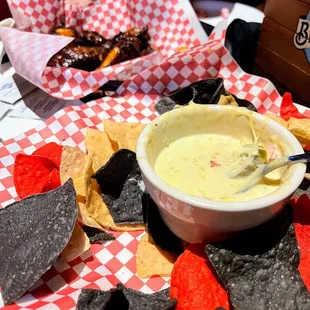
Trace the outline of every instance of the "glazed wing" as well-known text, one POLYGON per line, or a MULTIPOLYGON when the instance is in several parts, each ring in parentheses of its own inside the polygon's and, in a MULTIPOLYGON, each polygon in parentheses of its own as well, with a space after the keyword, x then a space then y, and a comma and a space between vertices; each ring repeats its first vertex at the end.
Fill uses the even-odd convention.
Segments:
POLYGON ((88 31, 83 30, 79 38, 80 39, 86 44, 84 45, 95 46, 100 46, 105 48, 106 49, 110 49, 111 45, 112 45, 112 41, 105 38, 98 33, 94 31, 88 31))
POLYGON ((112 40, 108 40, 95 31, 83 31, 79 36, 75 31, 70 28, 61 27, 57 27, 52 30, 53 34, 64 36, 74 37, 75 39, 67 46, 60 51, 50 59, 47 66, 60 67, 70 67, 87 71, 91 71, 104 68, 118 63, 151 53, 153 51, 149 44, 150 37, 148 33, 148 28, 144 27, 141 29, 133 28, 125 32, 121 32, 115 36, 112 40))
POLYGON ((92 71, 99 67, 108 52, 104 48, 100 47, 78 46, 70 45, 61 50, 57 54, 52 57, 48 63, 48 66, 57 67, 70 67, 87 71, 92 71))
POLYGON ((104 68, 108 66, 112 65, 128 60, 132 59, 148 54, 153 51, 150 49, 149 42, 150 38, 149 36, 147 27, 145 27, 140 30, 136 28, 133 28, 128 31, 123 33, 121 32, 112 39, 112 41, 114 44, 104 60, 101 64, 99 68, 104 68))

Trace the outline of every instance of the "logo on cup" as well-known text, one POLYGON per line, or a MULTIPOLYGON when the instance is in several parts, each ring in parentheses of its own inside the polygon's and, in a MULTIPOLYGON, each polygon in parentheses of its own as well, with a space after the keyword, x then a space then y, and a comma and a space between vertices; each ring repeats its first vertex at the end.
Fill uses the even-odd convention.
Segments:
POLYGON ((300 17, 296 33, 294 37, 294 44, 297 49, 304 50, 308 62, 310 65, 310 12, 309 10, 307 17, 300 17))

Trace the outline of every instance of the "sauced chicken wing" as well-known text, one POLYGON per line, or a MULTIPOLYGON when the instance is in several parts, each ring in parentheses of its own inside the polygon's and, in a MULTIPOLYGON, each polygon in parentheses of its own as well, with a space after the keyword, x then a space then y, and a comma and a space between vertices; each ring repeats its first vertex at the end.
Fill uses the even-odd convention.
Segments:
POLYGON ((126 39, 118 41, 109 52, 106 57, 103 61, 100 66, 100 68, 102 68, 116 64, 130 59, 133 59, 140 56, 140 51, 139 53, 140 46, 139 41, 134 37, 126 37, 126 39))
POLYGON ((136 28, 132 28, 132 29, 128 31, 123 33, 121 32, 113 38, 112 43, 113 41, 114 45, 102 63, 100 68, 102 68, 135 58, 146 55, 152 52, 149 45, 150 36, 149 38, 147 27, 140 30, 136 28))
POLYGON ((148 33, 148 27, 143 27, 142 29, 134 28, 131 29, 123 33, 124 32, 121 32, 114 37, 112 41, 114 42, 112 43, 118 43, 119 41, 123 41, 134 40, 135 37, 139 43, 139 50, 140 52, 145 49, 149 46, 150 37, 148 33))
POLYGON ((52 57, 48 63, 48 66, 57 67, 70 67, 87 71, 91 71, 96 70, 104 59, 107 52, 104 48, 100 47, 78 46, 70 45, 61 50, 57 54, 52 57))
POLYGON ((112 41, 105 38, 98 33, 94 31, 82 31, 82 32, 79 38, 85 42, 85 44, 92 46, 101 46, 107 49, 108 49, 111 47, 112 43, 112 41))
POLYGON ((118 63, 151 53, 153 51, 149 44, 150 37, 148 33, 148 28, 144 27, 141 29, 133 28, 125 32, 121 32, 118 34, 111 40, 105 38, 95 31, 82 31, 82 33, 78 35, 75 31, 70 28, 59 27, 53 29, 52 33, 58 35, 76 37, 73 41, 50 59, 47 66, 60 67, 70 67, 87 71, 91 71, 104 68, 118 63))

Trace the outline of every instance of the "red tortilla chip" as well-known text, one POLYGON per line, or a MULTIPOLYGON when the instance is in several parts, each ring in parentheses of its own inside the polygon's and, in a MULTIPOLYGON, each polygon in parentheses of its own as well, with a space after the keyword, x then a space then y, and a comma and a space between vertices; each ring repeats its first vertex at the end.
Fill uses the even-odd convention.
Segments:
POLYGON ((299 112, 297 108, 294 104, 293 102, 292 95, 289 93, 285 93, 283 97, 282 102, 280 109, 280 116, 287 121, 291 118, 297 118, 299 119, 306 118, 304 115, 299 112))
POLYGON ((228 310, 230 308, 228 296, 226 292, 218 282, 213 268, 207 258, 202 244, 196 244, 188 247, 183 254, 180 255, 175 264, 172 273, 171 280, 170 297, 179 299, 175 310, 213 310, 219 307, 222 307, 228 310))
POLYGON ((42 192, 42 190, 49 178, 49 175, 52 170, 57 168, 54 163, 50 160, 44 157, 32 155, 18 154, 16 157, 14 165, 14 183, 17 193, 20 198, 24 198, 30 195, 34 194, 38 194, 42 192))
POLYGON ((50 191, 57 188, 57 187, 61 186, 60 175, 59 170, 55 169, 53 169, 50 173, 48 177, 48 179, 44 186, 42 190, 42 194, 44 192, 50 191))
POLYGON ((33 155, 39 155, 47 158, 54 162, 57 167, 59 168, 61 160, 62 148, 63 147, 59 145, 54 142, 52 142, 45 145, 34 152, 33 155))
POLYGON ((304 194, 293 202, 294 212, 294 223, 296 236, 297 240, 300 250, 301 255, 299 267, 299 271, 304 282, 309 291, 310 289, 310 245, 310 199, 308 195, 304 194))

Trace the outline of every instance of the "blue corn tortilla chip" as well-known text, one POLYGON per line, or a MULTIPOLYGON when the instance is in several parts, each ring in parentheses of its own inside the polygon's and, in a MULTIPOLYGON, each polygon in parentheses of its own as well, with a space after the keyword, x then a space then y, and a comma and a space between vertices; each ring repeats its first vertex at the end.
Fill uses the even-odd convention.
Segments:
POLYGON ((176 304, 177 300, 175 299, 170 299, 166 297, 163 297, 167 294, 167 290, 166 292, 162 292, 151 294, 145 294, 141 292, 126 288, 124 290, 123 288, 123 293, 126 298, 128 301, 130 310, 166 310, 173 309, 173 308, 176 304))
POLYGON ((143 203, 144 207, 143 212, 144 210, 144 217, 147 230, 149 234, 152 238, 157 246, 158 246, 163 250, 176 254, 178 256, 184 252, 184 246, 182 240, 178 237, 172 232, 170 230, 166 225, 160 215, 158 208, 155 203, 149 195, 145 195, 143 198, 144 202, 143 203))
POLYGON ((280 215, 266 223, 255 228, 242 232, 239 236, 216 245, 207 245, 206 249, 209 259, 229 293, 230 299, 233 306, 238 309, 310 309, 310 295, 301 278, 297 268, 299 264, 300 255, 292 222, 293 216, 291 207, 287 207, 280 215))
POLYGON ((68 243, 72 234, 76 222, 78 211, 76 200, 76 193, 71 178, 62 186, 47 193, 31 196, 12 204, 5 208, 0 210, 0 284, 2 296, 4 304, 10 304, 24 294, 52 265, 68 243))
POLYGON ((155 105, 155 111, 160 115, 161 115, 172 110, 173 110, 176 105, 176 103, 171 99, 167 96, 163 97, 161 97, 157 103, 155 105))
POLYGON ((168 310, 172 309, 176 305, 177 299, 169 299, 170 292, 169 289, 164 290, 157 293, 151 294, 147 294, 127 288, 123 285, 119 283, 116 287, 108 291, 92 290, 89 289, 83 290, 79 296, 76 310, 96 310, 100 309, 137 310, 168 310))
POLYGON ((107 305, 111 298, 112 294, 110 291, 103 291, 92 289, 82 289, 78 299, 76 310, 94 310, 105 309, 106 305, 107 305))
POLYGON ((257 112, 257 110, 253 104, 248 101, 244 99, 240 99, 226 91, 224 87, 224 82, 222 78, 217 78, 215 79, 207 79, 195 82, 183 88, 178 89, 170 93, 165 94, 155 105, 155 111, 161 114, 165 113, 172 110, 177 105, 183 106, 187 105, 192 101, 198 104, 216 104, 219 102, 221 95, 227 96, 232 95, 240 107, 244 107, 250 110, 257 112))
POLYGON ((138 224, 143 223, 143 214, 142 197, 144 194, 144 184, 142 180, 140 169, 137 162, 135 153, 126 149, 122 149, 113 154, 109 161, 91 177, 97 180, 101 190, 103 199, 109 210, 116 224, 138 224))
POLYGON ((297 268, 300 261, 300 253, 297 241, 296 239, 294 226, 292 222, 293 220, 293 211, 291 206, 287 206, 280 214, 271 220, 261 225, 243 232, 239 235, 235 237, 214 246, 225 249, 241 255, 259 256, 261 258, 265 258, 269 259, 276 258, 282 261, 285 261, 297 268))
POLYGON ((222 78, 217 78, 215 79, 207 79, 192 83, 190 85, 167 94, 167 96, 177 104, 180 105, 184 105, 188 104, 192 100, 198 104, 217 104, 219 100, 221 95, 227 95, 224 86, 224 82, 222 78))
POLYGON ((210 246, 208 250, 209 259, 223 281, 229 293, 230 301, 235 309, 254 309, 271 310, 294 309, 310 309, 310 295, 300 276, 299 272, 295 267, 288 263, 277 259, 270 259, 258 258, 251 256, 242 256, 223 249, 218 250, 217 248, 210 246))
POLYGON ((104 231, 99 230, 99 229, 87 226, 83 226, 82 228, 86 234, 90 241, 90 243, 103 243, 107 241, 110 241, 115 240, 115 236, 111 234, 104 231))

